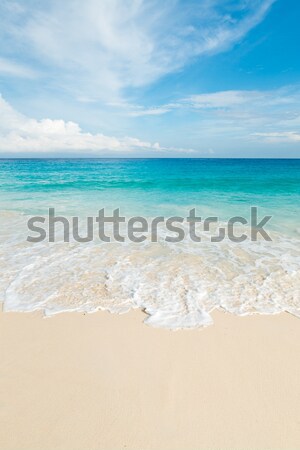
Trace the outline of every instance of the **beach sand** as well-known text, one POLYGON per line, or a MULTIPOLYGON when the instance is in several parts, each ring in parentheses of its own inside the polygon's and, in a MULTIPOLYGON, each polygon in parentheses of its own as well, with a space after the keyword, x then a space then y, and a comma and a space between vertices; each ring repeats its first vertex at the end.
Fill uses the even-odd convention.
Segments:
POLYGON ((41 313, 0 313, 0 423, 0 450, 54 450, 165 449, 243 449, 300 449, 300 320, 290 315, 238 317, 220 312, 213 313, 215 324, 207 329, 174 332, 149 327, 142 323, 144 314, 138 310, 119 316, 103 312, 87 315, 76 313, 64 313, 51 318, 42 318, 41 313))

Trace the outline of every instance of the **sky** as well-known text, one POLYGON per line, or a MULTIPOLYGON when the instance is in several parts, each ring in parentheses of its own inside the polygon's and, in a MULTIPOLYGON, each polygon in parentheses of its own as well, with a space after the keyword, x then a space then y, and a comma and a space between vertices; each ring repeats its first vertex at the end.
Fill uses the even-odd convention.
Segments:
POLYGON ((229 157, 300 158, 300 2, 296 0, 163 0, 51 0, 44 2, 33 0, 0 0, 0 157, 208 157, 220 158, 229 157))

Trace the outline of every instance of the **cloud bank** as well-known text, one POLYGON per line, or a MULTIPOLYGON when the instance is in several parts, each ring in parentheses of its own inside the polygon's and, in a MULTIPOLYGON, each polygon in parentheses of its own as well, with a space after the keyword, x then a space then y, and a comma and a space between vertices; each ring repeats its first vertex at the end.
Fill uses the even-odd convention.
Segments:
POLYGON ((16 111, 0 96, 0 152, 11 153, 28 152, 41 154, 49 152, 61 152, 87 151, 90 153, 101 154, 101 152, 122 153, 130 153, 137 150, 164 151, 185 151, 190 152, 191 150, 168 148, 161 147, 158 143, 153 143, 142 141, 136 138, 126 137, 120 139, 98 133, 94 134, 83 132, 78 124, 70 121, 46 119, 38 120, 24 116, 16 111))

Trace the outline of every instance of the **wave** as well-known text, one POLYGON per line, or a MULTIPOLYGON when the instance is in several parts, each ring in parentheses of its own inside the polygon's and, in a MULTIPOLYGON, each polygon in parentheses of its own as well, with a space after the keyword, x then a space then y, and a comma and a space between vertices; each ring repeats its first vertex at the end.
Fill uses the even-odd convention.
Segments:
POLYGON ((261 314, 275 314, 285 311, 300 317, 300 250, 299 239, 272 233, 273 242, 264 241, 236 243, 226 240, 220 243, 213 243, 207 240, 197 244, 188 240, 176 244, 165 242, 162 232, 157 243, 146 241, 142 244, 128 243, 107 243, 91 242, 86 244, 57 242, 33 244, 26 242, 26 216, 16 213, 1 213, 2 228, 0 239, 0 297, 4 311, 27 311, 42 310, 47 315, 68 311, 92 312, 102 310, 120 314, 138 307, 147 313, 145 322, 153 326, 174 329, 206 326, 212 324, 211 311, 220 308, 236 315, 261 314))

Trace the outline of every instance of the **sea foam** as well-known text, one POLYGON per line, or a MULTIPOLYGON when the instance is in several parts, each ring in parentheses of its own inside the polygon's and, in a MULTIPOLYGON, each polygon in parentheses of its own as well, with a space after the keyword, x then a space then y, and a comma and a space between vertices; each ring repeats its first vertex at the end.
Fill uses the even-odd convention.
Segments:
POLYGON ((227 239, 220 243, 212 243, 207 239, 198 244, 187 239, 177 244, 165 242, 162 232, 157 243, 146 241, 142 244, 128 243, 109 243, 91 242, 86 244, 57 242, 51 243, 44 242, 33 244, 26 241, 26 216, 16 213, 1 214, 2 229, 0 239, 0 297, 4 311, 27 311, 42 310, 47 316, 66 311, 94 312, 100 310, 121 314, 140 307, 147 315, 145 322, 150 325, 172 329, 201 327, 212 324, 211 311, 219 308, 236 315, 263 314, 274 314, 285 311, 300 317, 300 252, 299 239, 272 233, 273 242, 260 241, 255 242, 247 241, 237 244, 227 239))

